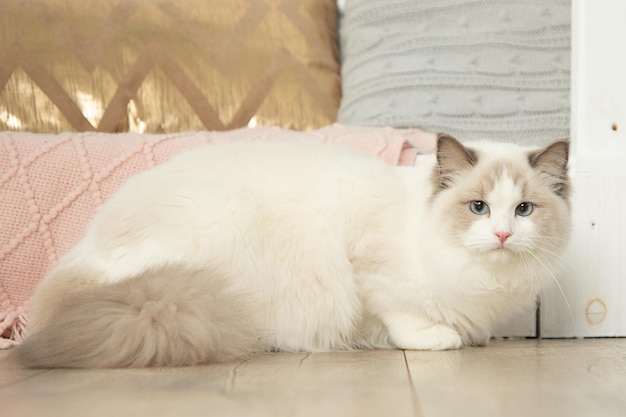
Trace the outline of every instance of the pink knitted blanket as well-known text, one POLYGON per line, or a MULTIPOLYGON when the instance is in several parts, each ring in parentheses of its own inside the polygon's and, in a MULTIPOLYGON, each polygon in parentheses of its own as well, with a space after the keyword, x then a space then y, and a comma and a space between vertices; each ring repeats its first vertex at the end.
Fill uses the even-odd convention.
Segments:
POLYGON ((335 125, 310 132, 299 132, 263 127, 222 132, 190 132, 171 135, 158 135, 75 133, 52 135, 6 132, 0 132, 0 349, 12 346, 22 340, 27 320, 27 303, 36 285, 61 256, 81 238, 88 222, 98 207, 130 176, 167 160, 176 153, 206 144, 230 141, 292 139, 306 138, 349 145, 379 156, 391 164, 412 165, 417 154, 432 151, 435 141, 435 135, 415 130, 401 130, 388 128, 353 127, 335 125))

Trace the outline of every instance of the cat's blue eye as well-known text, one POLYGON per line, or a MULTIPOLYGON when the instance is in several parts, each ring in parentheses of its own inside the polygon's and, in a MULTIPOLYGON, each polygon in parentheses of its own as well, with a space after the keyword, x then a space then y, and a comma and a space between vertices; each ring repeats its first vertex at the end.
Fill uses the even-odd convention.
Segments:
POLYGON ((479 215, 484 215, 488 213, 489 212, 489 208, 487 204, 483 201, 477 200, 475 200, 470 202, 470 209, 474 214, 479 215))
POLYGON ((516 215, 525 217, 530 215, 533 211, 534 207, 532 203, 528 202, 522 202, 516 207, 515 211, 516 215))

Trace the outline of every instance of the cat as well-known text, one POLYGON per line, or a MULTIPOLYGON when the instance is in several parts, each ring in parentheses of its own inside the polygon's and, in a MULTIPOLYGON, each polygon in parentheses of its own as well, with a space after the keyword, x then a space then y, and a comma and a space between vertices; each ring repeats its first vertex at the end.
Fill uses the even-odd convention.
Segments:
POLYGON ((494 326, 536 299, 538 292, 552 280, 569 237, 570 217, 568 166, 569 141, 561 139, 543 148, 524 148, 513 144, 482 142, 465 145, 449 135, 438 134, 436 152, 419 157, 415 167, 394 167, 375 157, 337 145, 306 142, 259 142, 212 145, 182 154, 128 180, 98 211, 82 240, 67 253, 39 285, 31 301, 28 336, 13 354, 27 367, 122 367, 183 366, 225 361, 267 351, 325 351, 355 349, 445 350, 487 344, 494 326))

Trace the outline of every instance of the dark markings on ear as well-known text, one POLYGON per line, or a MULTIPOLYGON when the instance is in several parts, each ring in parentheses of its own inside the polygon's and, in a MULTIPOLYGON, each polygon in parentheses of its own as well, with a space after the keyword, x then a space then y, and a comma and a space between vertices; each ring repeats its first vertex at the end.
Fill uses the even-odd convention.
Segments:
POLYGON ((538 170, 547 175, 551 182, 551 186, 555 194, 565 199, 569 196, 570 187, 568 173, 568 168, 569 150, 570 144, 569 140, 557 140, 545 148, 529 153, 528 158, 529 163, 532 168, 538 170))
POLYGON ((437 147, 436 151, 437 159, 437 165, 433 177, 436 192, 451 187, 454 183, 457 177, 470 170, 478 162, 478 157, 475 151, 466 147, 453 137, 447 134, 439 133, 437 136, 437 147))

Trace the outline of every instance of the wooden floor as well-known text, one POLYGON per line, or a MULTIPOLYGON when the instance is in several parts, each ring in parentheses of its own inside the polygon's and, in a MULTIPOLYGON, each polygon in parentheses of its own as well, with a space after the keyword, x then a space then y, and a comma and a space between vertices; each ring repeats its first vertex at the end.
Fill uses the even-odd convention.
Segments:
POLYGON ((583 416, 587 417, 626 416, 626 339, 595 339, 591 340, 541 340, 496 341, 487 347, 444 352, 372 351, 314 354, 266 354, 243 362, 197 367, 168 369, 110 370, 23 370, 11 365, 6 359, 6 351, 0 351, 0 417, 49 416, 53 417, 130 416, 137 417, 182 416, 386 416, 468 417, 511 416, 583 416))

